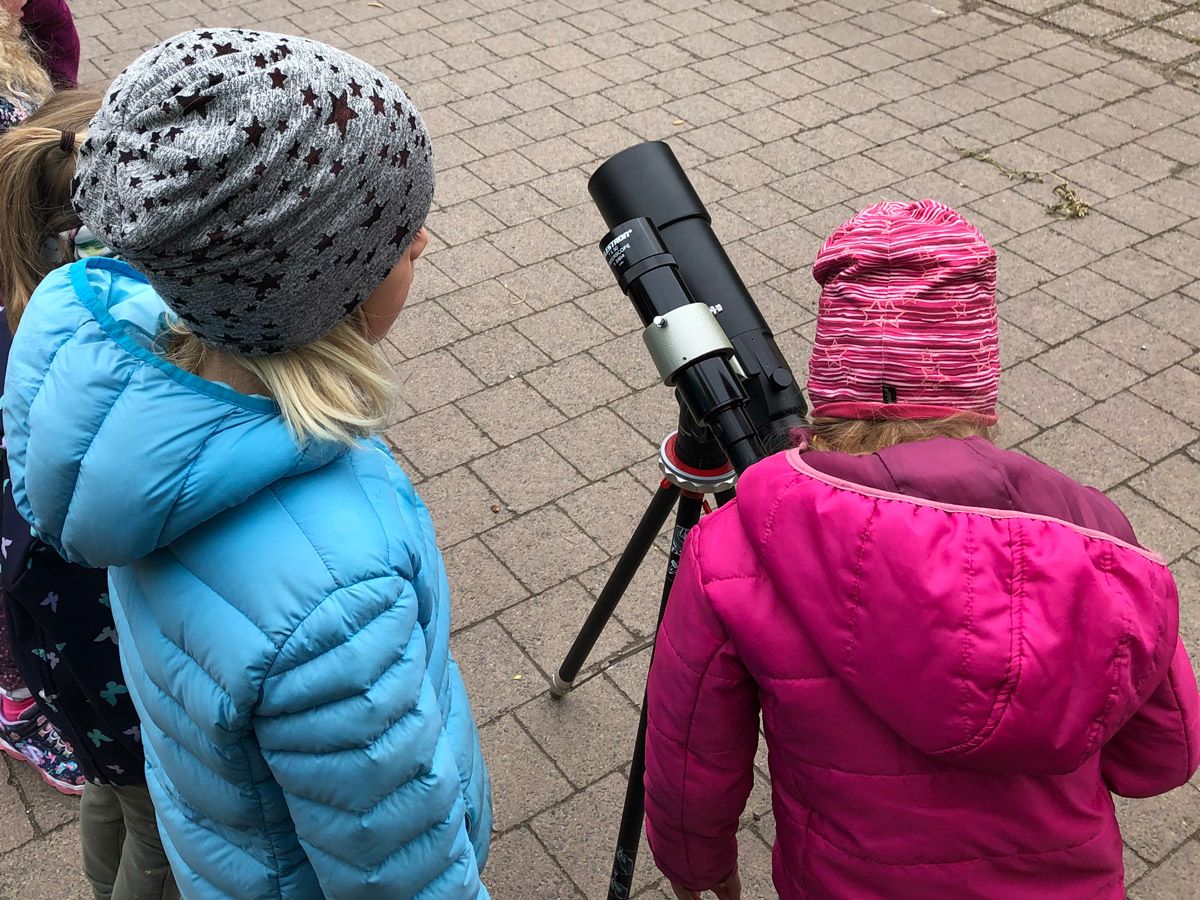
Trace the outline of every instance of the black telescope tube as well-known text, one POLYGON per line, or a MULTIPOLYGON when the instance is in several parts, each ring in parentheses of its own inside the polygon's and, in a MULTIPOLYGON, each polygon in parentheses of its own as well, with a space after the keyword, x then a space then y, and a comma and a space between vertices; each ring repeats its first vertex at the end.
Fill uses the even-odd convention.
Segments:
POLYGON ((684 368, 677 376, 677 389, 692 416, 709 428, 715 441, 725 452, 734 469, 740 474, 764 456, 758 448, 757 433, 745 412, 746 395, 727 361, 719 357, 708 357, 684 368))
POLYGON ((649 218, 654 223, 692 298, 713 308, 747 375, 752 419, 771 450, 788 443, 790 430, 803 424, 807 409, 798 386, 766 322, 711 228, 711 217, 667 144, 649 141, 619 152, 598 168, 589 181, 588 189, 608 227, 639 217, 649 218))
MULTIPOLYGON (((727 358, 732 352, 727 348, 692 359, 674 374, 676 389, 691 415, 711 430, 713 437, 739 473, 763 457, 755 427, 746 413, 747 395, 727 358)), ((600 247, 621 288, 631 301, 645 325, 693 301, 672 257, 666 250, 653 224, 647 218, 637 218, 617 225, 601 242, 600 247)))

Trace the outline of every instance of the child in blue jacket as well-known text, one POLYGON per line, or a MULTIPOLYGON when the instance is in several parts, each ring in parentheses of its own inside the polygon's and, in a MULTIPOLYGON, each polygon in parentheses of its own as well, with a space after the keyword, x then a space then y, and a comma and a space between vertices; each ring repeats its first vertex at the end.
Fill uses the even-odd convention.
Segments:
POLYGON ((388 451, 373 435, 387 420, 388 367, 373 347, 395 320, 408 294, 434 187, 429 135, 407 96, 383 74, 349 55, 310 40, 238 29, 207 29, 180 34, 140 56, 112 85, 80 151, 73 201, 85 225, 122 260, 92 258, 55 271, 37 288, 10 353, 4 413, 14 498, 38 534, 71 561, 110 568, 110 592, 127 686, 141 717, 147 776, 166 850, 184 896, 192 898, 485 898, 480 879, 491 823, 489 784, 463 683, 449 651, 449 589, 428 513, 388 451))

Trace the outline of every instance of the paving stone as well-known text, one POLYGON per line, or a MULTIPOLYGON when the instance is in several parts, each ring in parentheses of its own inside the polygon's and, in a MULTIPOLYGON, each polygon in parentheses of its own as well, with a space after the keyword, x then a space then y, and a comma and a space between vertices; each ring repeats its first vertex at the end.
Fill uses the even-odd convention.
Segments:
POLYGON ((511 511, 505 508, 496 494, 464 465, 430 478, 422 483, 420 491, 422 498, 429 507, 437 533, 439 545, 444 548, 453 545, 512 517, 511 511))
POLYGON ((410 418, 387 430, 386 434, 403 454, 426 476, 437 474, 492 450, 495 446, 489 438, 451 404, 410 418))
MULTIPOLYGON (((654 548, 649 551, 628 585, 616 610, 615 618, 632 633, 641 638, 652 637, 657 629, 658 612, 661 602, 665 575, 668 565, 668 557, 664 548, 669 547, 670 538, 668 533, 660 537, 654 548)), ((594 596, 598 597, 611 576, 616 560, 611 559, 580 574, 580 581, 594 596)), ((674 518, 668 521, 669 528, 674 528, 674 518)))
POLYGON ((1005 247, 1016 252, 1035 264, 1042 267, 1056 275, 1063 275, 1081 267, 1097 259, 1099 254, 1077 242, 1046 228, 1042 228, 1035 231, 1024 234, 1007 242, 1005 247))
POLYGON ((1031 363, 1025 361, 1004 374, 1004 401, 1021 415, 1042 427, 1048 427, 1087 408, 1091 403, 1085 395, 1031 363))
POLYGON ((1094 319, 1107 320, 1140 306, 1145 303, 1145 297, 1132 290, 1107 279, 1089 269, 1081 269, 1044 284, 1041 289, 1046 293, 1069 304, 1094 319))
MULTIPOLYGON (((1039 427, 1000 402, 997 406, 998 422, 997 445, 1007 449, 1012 449, 1039 432, 1039 427)), ((1002 397, 1006 392, 1002 380, 1002 397)))
POLYGON ((1193 550, 1187 559, 1176 561, 1171 567, 1179 592, 1180 600, 1180 635, 1190 652, 1193 671, 1200 677, 1200 661, 1194 648, 1200 647, 1200 598, 1200 568, 1200 550, 1193 550))
MULTIPOLYGON (((500 617, 500 621, 522 648, 538 665, 547 679, 552 678, 559 669, 595 603, 595 597, 576 579, 569 579, 509 609, 500 617)), ((618 619, 611 619, 603 629, 581 670, 580 680, 603 665, 614 654, 628 647, 634 638, 618 619)))
MULTIPOLYGON (((626 778, 622 773, 614 773, 574 795, 564 803, 533 819, 532 828, 535 834, 567 870, 573 882, 582 888, 587 898, 602 898, 606 896, 612 867, 612 858, 625 790, 626 778)), ((633 878, 635 890, 658 879, 643 834, 633 878)), ((620 741, 622 737, 615 735, 603 735, 598 739, 620 741)))
POLYGON ((1098 273, 1152 299, 1176 289, 1190 281, 1188 277, 1178 270, 1165 265, 1134 249, 1127 249, 1097 262, 1092 266, 1098 273))
POLYGON ((593 480, 604 477, 654 453, 657 448, 608 409, 597 409, 548 430, 545 434, 546 440, 588 478, 593 480))
POLYGON ((1022 447, 1026 452, 1084 484, 1104 490, 1124 481, 1142 470, 1146 462, 1087 426, 1072 422, 1064 422, 1025 442, 1022 447))
POLYGON ((475 376, 486 384, 496 384, 510 379, 548 363, 550 359, 527 339, 510 325, 506 325, 460 341, 451 348, 453 353, 475 376))
POLYGON ((91 900, 93 893, 82 872, 78 822, 71 822, 23 846, 19 851, 9 852, 0 857, 0 890, 3 896, 23 900, 91 900))
POLYGON ((559 510, 543 507, 495 528, 484 536, 485 543, 525 585, 536 591, 542 591, 601 562, 604 557, 604 552, 559 510))
POLYGON ((32 823, 26 811, 12 774, 13 766, 26 765, 21 763, 11 763, 6 760, 8 783, 0 786, 0 853, 6 853, 30 841, 35 835, 32 823))
MULTIPOLYGON (((623 381, 633 390, 661 384, 662 380, 645 349, 641 334, 642 328, 638 328, 594 348, 588 352, 623 381)), ((698 300, 706 299, 700 286, 696 285, 693 292, 698 300)), ((718 302, 714 299, 708 302, 718 302)))
POLYGON ((478 390, 483 385, 471 372, 446 351, 438 350, 399 364, 395 367, 397 384, 402 400, 419 412, 425 412, 478 390))
POLYGON ((564 421, 565 417, 523 380, 513 379, 460 400, 458 405, 491 439, 504 446, 564 421))
POLYGON ((1200 190, 1186 177, 1191 173, 1183 172, 1184 178, 1156 183, 1140 190, 1140 194, 1184 214, 1190 218, 1195 218, 1200 211, 1200 190))
POLYGON ((1200 826, 1200 791, 1190 783, 1166 794, 1152 798, 1133 800, 1115 797, 1123 838, 1140 856, 1152 863, 1161 862, 1182 841, 1192 836, 1200 826))
POLYGON ((1198 434, 1195 430, 1167 413, 1127 391, 1118 394, 1106 401, 1079 414, 1080 420, 1148 460, 1156 461, 1191 442, 1198 434))
POLYGON ((1153 28, 1143 28, 1114 38, 1110 41, 1114 46, 1130 51, 1157 63, 1173 63, 1196 52, 1195 45, 1153 28))
POLYGON ((1035 362, 1041 367, 1095 399, 1103 399, 1113 395, 1144 378, 1145 374, 1093 343, 1081 338, 1074 338, 1036 357, 1035 362))
POLYGON ((1048 20, 1069 30, 1091 38, 1102 37, 1127 28, 1129 24, 1128 20, 1108 13, 1083 3, 1079 3, 1065 8, 1049 15, 1048 20))
POLYGON ((589 355, 581 354, 543 368, 526 376, 529 383, 560 410, 568 416, 574 416, 611 401, 629 392, 629 387, 589 355))
POLYGON ((451 650, 460 667, 476 721, 481 724, 486 723, 542 692, 546 686, 536 668, 494 620, 486 620, 478 624, 456 631, 451 637, 451 650))
POLYGON ((1146 372, 1156 372, 1188 356, 1192 351, 1188 345, 1162 330, 1151 325, 1136 315, 1122 315, 1085 333, 1084 337, 1089 341, 1102 347, 1146 372))
POLYGON ((611 338, 611 333, 582 310, 576 303, 564 303, 518 321, 516 328, 536 346, 545 349, 553 359, 560 359, 580 352, 611 338))
POLYGON ((573 900, 584 896, 572 883, 530 829, 524 827, 502 835, 492 842, 484 879, 490 893, 497 898, 518 897, 529 900, 573 900))
POLYGON ((1164 460, 1129 482, 1132 487, 1186 523, 1200 523, 1200 462, 1183 455, 1175 455, 1164 460))
MULTIPOLYGON (((530 736, 513 715, 510 714, 480 729, 480 740, 492 782, 494 830, 501 832, 520 824, 571 793, 571 787, 554 762, 530 736)), ((490 854, 485 879, 490 889, 495 892, 496 886, 492 883, 494 858, 490 854)), ((553 872, 557 867, 547 858, 546 872, 553 872)), ((527 851, 535 849, 525 842, 527 851)))
POLYGON ((444 558, 452 594, 452 621, 455 629, 470 626, 527 597, 528 592, 512 575, 498 558, 476 537, 445 550, 444 558))
POLYGON ((517 714, 519 719, 576 787, 583 787, 611 772, 622 769, 629 761, 639 721, 639 709, 609 681, 603 678, 594 678, 580 684, 561 700, 554 700, 547 694, 522 707, 517 714))
POLYGON ((1196 883, 1200 878, 1200 842, 1194 839, 1185 843, 1177 850, 1161 865, 1144 876, 1134 885, 1129 894, 1131 900, 1188 900, 1194 896, 1196 883))
POLYGON ((643 484, 626 472, 618 472, 613 475, 585 486, 560 499, 558 505, 590 536, 609 553, 618 553, 625 547, 650 502, 653 490, 658 484, 643 484))
POLYGON ((971 202, 967 214, 973 209, 979 211, 989 218, 1018 233, 1024 233, 1046 225, 1046 215, 1043 207, 1010 189, 971 202))
POLYGON ((1179 366, 1174 366, 1133 387, 1133 392, 1194 427, 1200 427, 1200 378, 1197 374, 1179 366))
POLYGON ((1049 344, 1056 344, 1067 340, 1095 324, 1092 318, 1053 298, 1041 290, 1036 290, 1002 301, 998 306, 999 316, 1049 344))
POLYGON ((1148 864, 1126 845, 1123 845, 1124 884, 1127 889, 1148 870, 1148 864))
POLYGON ((1130 246, 1143 240, 1143 235, 1137 230, 1100 213, 1092 211, 1084 219, 1062 220, 1051 226, 1052 230, 1070 238, 1102 254, 1112 253, 1130 246))
POLYGON ((439 304, 471 331, 478 333, 517 319, 532 312, 532 308, 524 303, 521 296, 517 295, 506 286, 509 278, 483 281, 466 288, 439 297, 439 304))
POLYGON ((501 497, 507 507, 518 513, 526 512, 555 499, 580 486, 584 481, 574 466, 551 448, 541 436, 533 436, 517 442, 475 461, 470 468, 501 497))
POLYGON ((1175 560, 1200 545, 1200 533, 1127 487, 1119 487, 1107 493, 1121 509, 1133 526, 1139 541, 1145 546, 1160 553, 1166 560, 1175 560))
POLYGON ((1153 324, 1167 333, 1183 340, 1195 347, 1200 347, 1200 303, 1196 299, 1179 294, 1172 294, 1146 304, 1138 309, 1137 316, 1153 324))
POLYGON ((1020 362, 1036 355, 1046 349, 1047 344, 1014 325, 1004 318, 999 318, 998 323, 1002 370, 1006 371, 1020 362))
MULTIPOLYGON (((543 702, 487 666, 527 667, 534 692, 576 630, 657 482, 654 449, 678 413, 643 349, 640 323, 595 248, 604 228, 585 187, 601 158, 639 140, 668 139, 713 215, 714 227, 799 373, 810 349, 817 292, 808 270, 819 242, 857 208, 878 198, 929 195, 961 207, 1000 251, 1003 446, 1022 445, 1083 477, 1109 485, 1131 468, 1150 466, 1111 491, 1146 541, 1177 561, 1186 637, 1200 642, 1200 561, 1195 496, 1200 380, 1200 99, 1188 79, 1200 76, 1199 19, 1187 4, 1157 0, 1012 0, 929 3, 630 0, 606 8, 596 0, 437 0, 418 8, 406 0, 328 6, 326 0, 207 1, 79 0, 72 5, 84 43, 83 79, 101 86, 152 41, 197 25, 232 24, 302 31, 351 49, 409 84, 437 145, 439 185, 429 227, 434 237, 399 327, 382 349, 407 378, 414 409, 400 403, 388 435, 432 508, 454 593, 454 625, 467 636, 464 672, 479 681, 493 768, 502 827, 485 878, 497 897, 572 897, 604 893, 622 781, 615 778, 604 818, 559 773, 543 777, 538 748, 516 721, 543 702), (945 140, 990 151, 1003 165, 1052 172, 1074 186, 1093 210, 1084 220, 1058 221, 1045 212, 1055 182, 1015 186, 990 165, 956 156, 945 140), (508 510, 509 496, 521 507, 554 502, 520 518, 508 510), (519 472, 543 467, 528 484, 519 472)), ((38 827, 57 829, 0 858, 0 896, 36 896, 9 861, 30 859, 41 884, 60 885, 63 853, 43 865, 36 849, 58 841, 75 854, 71 802, 46 797, 21 779, 38 827)), ((1131 896, 1193 896, 1197 845, 1162 831, 1157 860, 1126 850, 1131 896)), ((653 633, 665 559, 660 537, 601 643, 607 649, 653 633)), ((556 707, 574 741, 580 785, 625 761, 626 742, 595 742, 593 708, 556 707)), ((745 896, 772 896, 767 845, 774 833, 760 784, 741 835, 745 896)), ((588 687, 640 701, 648 650, 642 650, 588 687)), ((637 885, 647 897, 668 897, 644 854, 637 885)), ((81 883, 54 896, 91 895, 81 883)))
POLYGON ((607 667, 604 676, 614 683, 631 702, 640 709, 644 698, 647 676, 651 658, 652 644, 648 638, 642 637, 643 649, 625 656, 607 667))
MULTIPOLYGON (((444 249, 433 254, 430 261, 459 286, 466 287, 475 285, 508 273, 518 265, 485 240, 478 240, 470 243, 444 249)), ((448 300, 443 304, 450 312, 455 313, 448 300)))
POLYGON ((775 896, 775 890, 772 880, 772 848, 752 829, 744 828, 738 832, 738 861, 744 896, 751 897, 768 897, 775 896))

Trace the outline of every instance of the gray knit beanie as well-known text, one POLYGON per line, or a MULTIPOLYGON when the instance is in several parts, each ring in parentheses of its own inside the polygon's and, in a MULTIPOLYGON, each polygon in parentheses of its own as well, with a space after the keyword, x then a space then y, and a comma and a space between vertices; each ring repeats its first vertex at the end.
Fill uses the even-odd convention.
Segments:
POLYGON ((429 135, 407 95, 378 70, 339 50, 308 39, 240 29, 206 29, 183 33, 146 52, 116 78, 80 149, 73 202, 82 220, 104 244, 138 268, 195 334, 209 344, 237 353, 262 355, 295 348, 320 338, 346 317, 383 281, 423 224, 432 200, 434 177, 429 135))

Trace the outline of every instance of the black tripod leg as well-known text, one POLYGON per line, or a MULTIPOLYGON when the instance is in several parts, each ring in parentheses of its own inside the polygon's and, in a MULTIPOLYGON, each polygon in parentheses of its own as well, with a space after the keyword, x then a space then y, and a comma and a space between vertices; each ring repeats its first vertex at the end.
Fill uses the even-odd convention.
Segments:
MULTIPOLYGON (((647 725, 647 703, 644 695, 637 735, 623 807, 608 896, 608 900, 629 900, 644 816, 644 801, 645 741, 647 725)), ((659 625, 665 613, 666 605, 680 561, 686 535, 699 520, 702 509, 702 498, 685 493, 680 501, 658 618, 659 625)))
POLYGON ((674 506, 680 492, 680 487, 664 481, 657 490, 604 586, 598 598, 554 678, 551 688, 551 695, 559 699, 568 692, 591 651, 674 506))

